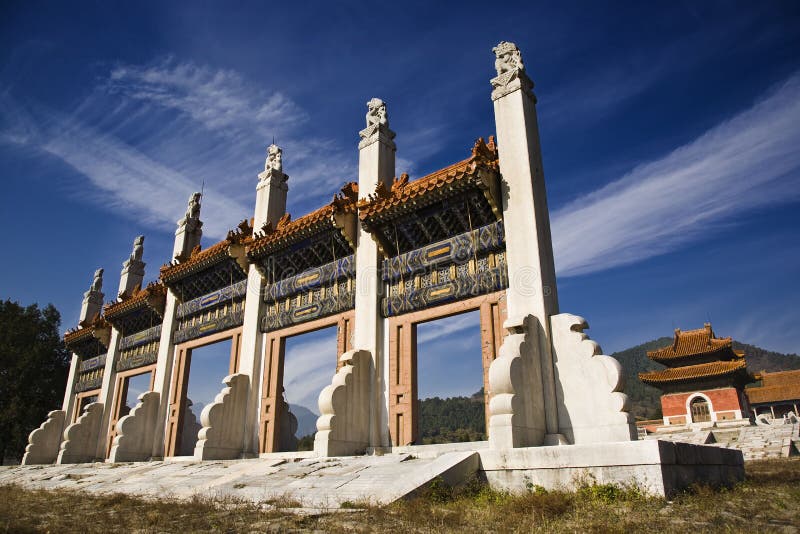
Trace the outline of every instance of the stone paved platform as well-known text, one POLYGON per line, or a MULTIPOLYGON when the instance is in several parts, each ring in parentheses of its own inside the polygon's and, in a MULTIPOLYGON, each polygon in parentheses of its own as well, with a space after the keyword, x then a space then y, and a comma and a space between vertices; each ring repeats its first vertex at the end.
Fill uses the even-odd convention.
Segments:
POLYGON ((28 488, 79 490, 102 494, 120 492, 154 498, 191 498, 196 495, 215 498, 233 498, 259 503, 294 502, 296 506, 318 510, 340 510, 344 502, 386 504, 418 492, 438 476, 451 485, 458 485, 477 473, 495 488, 516 492, 528 491, 532 486, 570 490, 583 483, 633 484, 653 495, 670 496, 693 483, 728 484, 744 478, 744 461, 740 450, 665 441, 646 440, 603 444, 536 447, 493 451, 483 443, 401 447, 365 456, 334 458, 316 458, 307 453, 266 455, 257 459, 221 461, 196 461, 191 458, 135 463, 105 463, 7 467, 0 468, 0 484, 16 484, 28 488))
POLYGON ((475 451, 445 453, 435 458, 419 459, 409 454, 339 458, 308 459, 267 458, 225 461, 162 461, 112 464, 108 463, 6 467, 0 468, 0 484, 16 484, 28 488, 79 490, 101 494, 120 492, 154 498, 190 498, 196 495, 211 497, 230 497, 261 503, 294 501, 307 508, 338 509, 344 501, 366 501, 376 504, 385 504, 411 494, 438 476, 455 485, 478 469, 479 459, 475 451))

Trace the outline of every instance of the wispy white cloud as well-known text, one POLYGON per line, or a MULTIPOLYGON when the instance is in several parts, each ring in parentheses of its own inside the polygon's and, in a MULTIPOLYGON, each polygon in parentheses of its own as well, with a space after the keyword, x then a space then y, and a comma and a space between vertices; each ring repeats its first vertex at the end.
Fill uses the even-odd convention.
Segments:
POLYGON ((284 151, 284 169, 290 177, 289 189, 302 189, 304 195, 289 195, 290 209, 300 214, 327 200, 346 182, 357 179, 356 145, 343 147, 335 139, 321 138, 309 129, 309 114, 282 92, 270 92, 257 87, 234 71, 177 61, 173 58, 165 58, 147 65, 120 65, 113 69, 100 89, 112 95, 177 113, 194 124, 201 124, 211 135, 219 136, 220 142, 214 147, 210 170, 228 174, 225 178, 228 185, 242 185, 242 196, 253 197, 253 178, 264 155, 264 148, 275 137, 284 151))
MULTIPOLYGON (((134 219, 145 225, 165 229, 173 229, 176 221, 183 213, 190 194, 198 189, 198 183, 185 174, 156 160, 112 134, 105 133, 72 118, 51 110, 31 112, 6 96, 0 105, 4 125, 2 139, 57 158, 87 178, 92 187, 68 188, 74 195, 80 195, 83 200, 98 204, 123 216, 134 219)), ((223 192, 212 190, 208 190, 203 205, 204 230, 209 236, 222 237, 249 209, 223 192)))
POLYGON ((37 102, 16 100, 7 93, 0 94, 0 141, 53 155, 86 177, 91 187, 79 188, 83 199, 116 211, 120 215, 168 231, 182 214, 189 194, 206 184, 203 206, 204 233, 213 240, 221 237, 240 220, 252 215, 257 172, 262 169, 266 146, 275 134, 284 148, 284 169, 290 176, 290 189, 303 192, 289 195, 289 209, 297 216, 329 200, 343 183, 357 178, 356 146, 344 148, 333 139, 324 139, 306 131, 307 113, 283 94, 257 88, 235 72, 166 58, 147 65, 119 65, 113 68, 69 115, 41 107, 37 102))
POLYGON ((638 166, 617 181, 573 201, 552 213, 552 227, 558 275, 565 276, 585 274, 635 262, 667 252, 710 232, 720 225, 733 222, 750 210, 797 199, 800 195, 800 117, 800 74, 796 74, 749 109, 718 125, 690 143, 675 150, 661 159, 638 166))
POLYGON ((255 88, 234 71, 209 67, 188 62, 179 62, 172 58, 164 58, 151 65, 119 65, 111 71, 105 84, 108 91, 131 99, 154 103, 181 111, 210 130, 264 136, 277 131, 284 132, 307 120, 307 114, 289 98, 280 92, 269 93, 255 88))
POLYGON ((336 370, 336 331, 329 329, 288 340, 284 368, 284 385, 287 401, 294 404, 303 406, 318 414, 318 397, 321 390, 331 382, 336 370))
POLYGON ((418 327, 417 343, 420 345, 446 338, 455 340, 455 337, 449 338, 452 334, 469 329, 474 329, 474 331, 478 331, 480 323, 478 312, 469 312, 426 323, 424 323, 418 327))

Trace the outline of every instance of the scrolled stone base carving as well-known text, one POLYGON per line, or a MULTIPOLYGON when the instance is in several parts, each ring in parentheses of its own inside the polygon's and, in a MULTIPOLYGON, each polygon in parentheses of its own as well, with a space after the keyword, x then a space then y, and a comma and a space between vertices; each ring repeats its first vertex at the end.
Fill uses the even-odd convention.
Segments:
POLYGON ((149 391, 139 395, 137 404, 128 415, 121 418, 117 423, 118 434, 114 438, 109 458, 110 462, 121 462, 146 461, 151 457, 154 432, 157 422, 160 397, 159 392, 149 391))
POLYGON ((104 407, 103 403, 89 403, 85 408, 84 412, 75 423, 70 424, 64 431, 64 440, 61 444, 56 464, 60 464, 92 462, 96 460, 96 452, 104 407))
POLYGON ((538 321, 531 315, 521 321, 507 321, 505 326, 508 332, 499 350, 499 355, 490 366, 489 373, 490 404, 489 435, 490 448, 503 449, 542 445, 546 431, 540 355, 538 353, 538 321))
POLYGON ((343 365, 335 375, 331 383, 322 390, 319 396, 319 408, 321 414, 317 422, 317 432, 315 436, 314 449, 318 456, 324 457, 363 454, 369 444, 369 410, 370 378, 372 374, 372 359, 370 351, 360 350, 352 350, 343 354, 340 359, 343 365))
POLYGON ((571 314, 563 313, 551 316, 551 326, 559 417, 559 429, 571 443, 579 444, 637 440, 637 435, 632 416, 628 412, 628 397, 622 392, 624 385, 624 377, 621 366, 616 359, 602 354, 601 347, 582 331, 589 327, 584 318, 571 314))
POLYGON ((65 418, 65 412, 62 410, 55 410, 48 413, 47 419, 36 429, 30 433, 21 465, 47 464, 53 464, 57 458, 64 428, 65 418))
POLYGON ((238 373, 226 376, 223 383, 227 386, 215 397, 215 401, 204 408, 201 414, 201 420, 202 428, 199 433, 194 453, 195 458, 199 460, 211 460, 236 459, 240 457, 243 451, 246 409, 249 384, 249 376, 238 373))

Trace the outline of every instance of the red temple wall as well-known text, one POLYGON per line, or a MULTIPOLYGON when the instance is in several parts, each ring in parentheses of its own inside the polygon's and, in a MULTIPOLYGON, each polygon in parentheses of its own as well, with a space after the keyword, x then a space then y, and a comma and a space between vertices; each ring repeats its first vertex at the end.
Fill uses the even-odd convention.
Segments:
POLYGON ((711 410, 714 412, 725 412, 741 410, 743 415, 747 412, 741 401, 741 398, 737 389, 732 387, 712 390, 702 390, 683 393, 661 395, 662 412, 665 417, 681 416, 687 414, 686 402, 688 398, 696 393, 702 393, 710 399, 711 403, 711 410))

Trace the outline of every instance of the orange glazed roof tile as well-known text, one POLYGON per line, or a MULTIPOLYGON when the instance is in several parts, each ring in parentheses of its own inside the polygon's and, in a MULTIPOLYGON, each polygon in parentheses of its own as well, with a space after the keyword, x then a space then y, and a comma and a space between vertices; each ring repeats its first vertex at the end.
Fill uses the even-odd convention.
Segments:
MULTIPOLYGON (((684 331, 682 332, 679 328, 675 330, 674 340, 672 344, 653 351, 648 351, 647 354, 650 359, 655 361, 670 360, 701 354, 705 354, 714 352, 728 348, 732 348, 732 340, 730 337, 724 338, 715 338, 710 324, 706 323, 704 327, 699 329, 684 331)), ((733 351, 736 357, 742 357, 744 353, 733 351)))
POLYGON ((160 280, 168 284, 185 276, 203 270, 224 260, 229 257, 233 257, 239 261, 243 259, 235 254, 235 248, 244 248, 245 244, 252 239, 252 220, 243 220, 238 226, 236 230, 229 231, 227 237, 221 241, 203 250, 198 246, 191 253, 189 259, 163 265, 160 270, 160 280))
MULTIPOLYGON (((363 220, 380 214, 446 187, 459 184, 475 178, 477 170, 484 169, 497 172, 499 165, 497 148, 494 141, 494 137, 490 135, 488 144, 481 137, 477 140, 472 150, 472 155, 468 158, 423 177, 412 181, 408 181, 408 175, 404 174, 399 178, 395 178, 390 190, 383 182, 379 182, 374 193, 358 202, 359 218, 363 220)), ((479 183, 485 181, 487 177, 482 173, 478 184, 483 190, 495 214, 499 216, 501 208, 496 195, 489 183, 479 183)))
POLYGON ((685 381, 689 381, 697 379, 721 376, 746 370, 746 363, 743 359, 736 361, 719 361, 687 366, 673 368, 669 368, 662 370, 639 373, 639 377, 643 382, 651 384, 658 384, 685 381))
MULTIPOLYGON (((330 203, 295 220, 291 220, 291 214, 287 213, 276 223, 274 230, 270 224, 265 225, 257 235, 247 244, 247 255, 251 258, 260 257, 286 244, 292 243, 327 228, 338 226, 334 218, 338 215, 354 214, 356 210, 356 202, 358 195, 358 185, 354 182, 349 182, 341 189, 341 193, 336 194, 330 203)), ((349 241, 352 236, 344 235, 349 241)), ((354 247, 354 242, 350 245, 354 247)))
POLYGON ((763 371, 760 375, 762 382, 762 386, 747 388, 745 391, 751 403, 763 403, 776 402, 800 399, 800 370, 793 370, 768 373, 763 371))
POLYGON ((109 342, 110 332, 110 326, 103 316, 99 314, 86 326, 81 326, 67 331, 64 335, 64 341, 68 348, 72 345, 93 337, 97 338, 107 347, 109 342))
POLYGON ((162 315, 167 292, 167 288, 159 281, 151 283, 143 289, 136 290, 129 296, 123 296, 121 301, 107 304, 104 308, 104 315, 110 320, 145 306, 149 306, 162 315))

